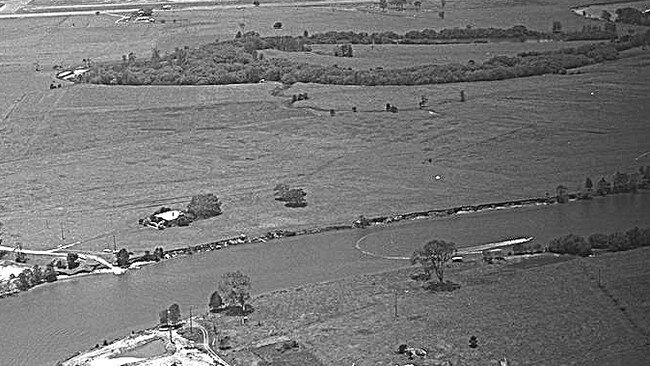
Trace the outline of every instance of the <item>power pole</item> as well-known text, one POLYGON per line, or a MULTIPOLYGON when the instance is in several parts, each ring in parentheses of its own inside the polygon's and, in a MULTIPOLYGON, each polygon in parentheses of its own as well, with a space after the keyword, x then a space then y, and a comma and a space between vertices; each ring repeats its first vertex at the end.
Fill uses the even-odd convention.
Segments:
POLYGON ((397 305, 397 290, 395 290, 394 295, 394 314, 395 320, 398 316, 397 305))
POLYGON ((63 241, 65 240, 64 231, 63 223, 61 221, 60 225, 61 231, 61 240, 63 241))
POLYGON ((113 237, 113 251, 116 252, 116 238, 114 234, 113 237))
POLYGON ((598 272, 598 286, 601 287, 602 287, 601 280, 601 270, 599 267, 598 272))
MULTIPOLYGON (((168 324, 169 333, 170 343, 174 344, 172 337, 172 328, 171 324, 168 324)), ((169 309, 167 309, 167 316, 169 320, 169 309)))
POLYGON ((193 331, 192 322, 192 308, 190 305, 189 311, 189 315, 190 329, 190 333, 194 332, 193 331))

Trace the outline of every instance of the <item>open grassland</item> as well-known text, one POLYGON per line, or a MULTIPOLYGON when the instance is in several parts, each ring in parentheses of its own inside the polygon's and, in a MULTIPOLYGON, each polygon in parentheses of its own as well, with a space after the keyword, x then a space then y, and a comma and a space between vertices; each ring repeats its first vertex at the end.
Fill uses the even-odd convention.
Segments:
POLYGON ((633 251, 609 254, 596 258, 577 259, 548 256, 517 263, 518 258, 505 265, 456 264, 448 272, 448 278, 462 286, 453 293, 431 293, 409 278, 409 274, 418 270, 404 270, 343 280, 277 292, 257 297, 252 303, 255 310, 249 317, 248 325, 237 325, 237 318, 211 315, 204 321, 209 329, 219 329, 221 336, 230 335, 235 351, 226 352, 227 359, 241 360, 255 358, 239 347, 262 340, 270 335, 285 335, 299 342, 324 364, 401 365, 409 363, 407 356, 395 354, 397 346, 404 343, 428 349, 428 359, 411 361, 418 365, 436 365, 449 360, 454 365, 491 365, 506 356, 511 365, 548 365, 552 364, 581 365, 643 365, 650 355, 648 343, 648 282, 649 268, 646 264, 650 254, 646 248, 633 251), (468 348, 468 339, 473 335, 478 338, 478 349, 468 348), (597 277, 598 268, 603 272, 605 287, 599 287, 597 277), (395 299, 397 295, 397 314, 395 318, 395 299))
POLYGON ((511 56, 534 49, 541 52, 579 46, 594 43, 585 41, 567 42, 504 42, 456 44, 426 45, 353 45, 354 57, 333 57, 335 45, 327 44, 312 45, 312 52, 286 52, 275 50, 266 50, 262 52, 266 58, 282 58, 298 62, 328 66, 337 65, 342 68, 349 68, 361 70, 380 67, 385 69, 396 68, 405 68, 415 66, 433 64, 442 65, 452 63, 466 64, 471 60, 478 62, 484 62, 498 55, 507 55, 511 56))
MULTIPOLYGON (((0 83, 2 193, 0 219, 5 225, 5 244, 22 244, 33 249, 60 245, 62 231, 66 242, 82 242, 78 249, 97 250, 111 246, 115 234, 119 245, 138 250, 161 245, 167 249, 239 234, 260 232, 276 228, 294 228, 326 223, 348 223, 359 214, 376 215, 543 195, 563 183, 573 189, 587 176, 598 177, 622 169, 635 168, 635 158, 648 150, 647 99, 650 78, 649 51, 635 51, 622 60, 586 68, 581 75, 552 75, 505 81, 410 87, 356 87, 296 85, 274 97, 275 84, 210 87, 118 87, 64 84, 61 89, 49 90, 53 65, 78 65, 84 57, 98 61, 117 60, 129 52, 147 58, 153 46, 163 51, 232 37, 244 21, 246 30, 258 30, 262 35, 311 33, 337 30, 406 32, 413 29, 463 27, 508 27, 521 23, 532 29, 549 30, 553 19, 562 20, 566 30, 593 22, 569 13, 565 1, 539 3, 449 2, 445 20, 429 12, 401 14, 314 8, 265 8, 239 10, 170 12, 160 16, 166 24, 114 24, 115 18, 106 15, 0 21, 0 83), (160 232, 137 226, 137 219, 150 214, 160 206, 184 207, 193 194, 213 192, 223 199, 223 216, 160 232), (306 189, 308 207, 291 210, 273 200, 273 187, 281 182, 306 189), (307 91, 311 99, 288 106, 291 95, 307 91), (400 107, 399 114, 382 112, 386 102, 400 107), (429 98, 427 110, 418 110, 417 103, 423 94, 429 98), (270 26, 282 20, 285 29, 275 32, 270 26), (459 103, 459 90, 466 90, 468 102, 459 103), (441 175, 443 179, 433 182, 432 175, 441 175), (329 109, 338 111, 330 118, 329 109)), ((505 52, 503 44, 493 44, 493 52, 481 44, 474 53, 460 46, 445 56, 480 60, 487 53, 505 52)), ((406 60, 389 50, 395 66, 406 60)), ((428 58, 409 46, 399 50, 414 50, 414 57, 428 58)))

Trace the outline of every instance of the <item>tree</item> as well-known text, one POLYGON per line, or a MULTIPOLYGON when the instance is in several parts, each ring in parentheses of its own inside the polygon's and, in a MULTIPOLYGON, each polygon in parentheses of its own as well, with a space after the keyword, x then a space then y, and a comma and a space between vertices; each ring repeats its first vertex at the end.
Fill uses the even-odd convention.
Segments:
POLYGON ((601 19, 602 19, 608 22, 611 21, 612 14, 608 11, 607 10, 603 10, 601 14, 601 19))
POLYGON ((116 259, 118 267, 127 268, 129 267, 130 253, 125 248, 121 248, 116 255, 116 259))
POLYGON ((597 194, 601 195, 605 195, 611 192, 611 183, 607 182, 604 177, 601 177, 601 180, 598 181, 596 190, 597 194))
POLYGON ((68 253, 67 256, 67 263, 68 269, 73 269, 78 267, 79 266, 79 262, 78 261, 79 257, 78 254, 74 253, 68 253))
POLYGON ((444 283, 444 273, 445 265, 452 257, 456 251, 456 247, 454 243, 441 240, 433 240, 426 243, 422 249, 419 249, 414 252, 411 258, 411 263, 414 264, 419 263, 424 270, 424 280, 429 281, 434 272, 440 283, 444 283))
POLYGON ((613 191, 616 193, 629 191, 629 175, 625 173, 617 172, 616 172, 613 177, 613 191))
POLYGON ((246 301, 250 299, 251 282, 250 278, 239 271, 234 272, 229 272, 224 274, 219 282, 218 289, 229 306, 234 306, 238 305, 241 306, 242 310, 245 310, 246 301))
POLYGON ((31 274, 28 272, 32 272, 28 269, 26 269, 18 275, 17 279, 18 279, 17 283, 17 287, 19 291, 24 291, 28 290, 31 286, 30 277, 31 274))
POLYGON ((548 246, 548 251, 561 254, 568 254, 584 256, 588 256, 591 252, 591 247, 585 238, 577 235, 570 234, 565 236, 553 239, 548 246))
POLYGON ((219 215, 222 213, 221 208, 221 204, 217 196, 211 193, 206 194, 198 195, 193 196, 190 202, 187 207, 187 212, 195 217, 200 219, 204 219, 219 215))
POLYGON ((28 257, 20 250, 19 250, 15 252, 15 262, 20 263, 26 263, 28 259, 28 257))
POLYGON ((556 193, 558 202, 560 203, 564 203, 568 202, 567 188, 566 187, 562 185, 558 185, 556 188, 556 193))
POLYGON ((211 312, 216 312, 222 308, 223 306, 223 300, 220 295, 218 291, 214 291, 210 297, 209 302, 210 313, 211 312))
POLYGON ((32 268, 32 273, 33 281, 32 281, 34 285, 39 284, 44 281, 44 277, 43 272, 40 267, 39 265, 34 265, 32 268))
POLYGON ((415 0, 413 4, 417 12, 418 11, 419 11, 421 7, 421 3, 422 4, 420 0, 415 0))
POLYGON ((162 247, 156 247, 154 250, 153 255, 160 260, 164 258, 164 251, 162 247))
POLYGON ((379 6, 382 11, 385 11, 387 8, 387 0, 380 0, 379 2, 379 6))
POLYGON ((57 273, 55 269, 54 268, 54 264, 49 262, 46 266, 43 276, 45 281, 48 282, 53 282, 57 280, 57 273))
POLYGON ((557 21, 554 21, 552 27, 552 32, 555 33, 561 33, 562 31, 562 26, 561 22, 557 21))
POLYGON ((159 312, 159 320, 161 325, 163 325, 167 326, 169 323, 169 311, 168 309, 164 309, 159 312))
POLYGON ((180 308, 178 304, 174 303, 176 304, 172 304, 169 308, 168 319, 170 324, 173 325, 177 324, 180 320, 181 316, 180 308))
POLYGON ((591 191, 593 187, 593 183, 592 180, 588 177, 587 176, 585 183, 585 188, 588 192, 592 192, 591 191))
POLYGON ((396 10, 400 11, 404 10, 404 5, 406 4, 406 0, 389 0, 389 3, 394 6, 396 10))

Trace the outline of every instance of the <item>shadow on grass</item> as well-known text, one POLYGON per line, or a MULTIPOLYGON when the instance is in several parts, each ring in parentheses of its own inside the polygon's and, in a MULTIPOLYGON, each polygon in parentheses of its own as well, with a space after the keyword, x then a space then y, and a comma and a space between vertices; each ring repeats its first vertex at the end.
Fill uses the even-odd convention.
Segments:
POLYGON ((431 282, 427 283, 424 287, 426 291, 427 290, 433 292, 452 292, 461 288, 460 284, 448 281, 446 281, 442 283, 440 282, 431 282))

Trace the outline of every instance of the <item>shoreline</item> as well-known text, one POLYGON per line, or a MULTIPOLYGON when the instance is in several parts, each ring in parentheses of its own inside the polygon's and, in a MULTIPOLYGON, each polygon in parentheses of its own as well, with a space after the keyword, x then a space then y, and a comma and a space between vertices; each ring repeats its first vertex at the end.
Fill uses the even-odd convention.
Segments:
MULTIPOLYGON (((259 236, 249 237, 245 234, 230 238, 176 248, 163 251, 163 258, 159 261, 146 261, 134 260, 125 271, 134 270, 178 257, 218 250, 237 245, 265 243, 269 241, 290 237, 317 234, 332 231, 359 229, 388 225, 399 222, 430 219, 431 220, 456 216, 501 210, 561 204, 556 196, 549 196, 471 205, 465 205, 447 208, 408 212, 394 215, 378 216, 366 219, 363 215, 349 225, 333 225, 319 226, 297 230, 277 229, 269 231, 259 236), (360 219, 364 220, 363 224, 360 219)), ((114 273, 110 270, 102 267, 76 275, 61 275, 57 277, 57 281, 40 283, 30 288, 39 287, 43 285, 87 276, 114 273)), ((567 204, 578 201, 623 194, 635 194, 631 192, 620 192, 597 196, 591 196, 582 199, 578 193, 567 193, 567 204)), ((24 291, 14 289, 8 292, 0 294, 0 300, 6 297, 15 296, 24 291)), ((646 188, 639 188, 640 193, 649 190, 646 188)))
MULTIPOLYGON (((388 225, 404 221, 446 218, 456 216, 501 210, 561 204, 556 196, 549 196, 471 205, 465 205, 447 208, 408 212, 394 215, 378 216, 366 219, 363 215, 349 225, 333 225, 319 226, 297 230, 277 229, 269 231, 259 236, 249 237, 244 233, 236 237, 181 247, 163 251, 163 258, 159 261, 146 261, 134 260, 125 271, 137 270, 145 266, 151 265, 182 256, 192 255, 198 253, 218 250, 237 245, 265 243, 269 241, 290 237, 317 234, 332 231, 359 229, 388 225), (364 219, 364 224, 359 220, 364 219)), ((75 275, 61 275, 57 277, 57 281, 40 283, 30 288, 40 287, 45 284, 54 283, 87 276, 114 273, 110 270, 103 267, 75 275)), ((635 194, 630 192, 620 192, 597 196, 592 196, 582 199, 578 193, 567 193, 567 204, 578 201, 623 194, 635 194)), ((0 299, 17 295, 24 291, 14 289, 8 292, 0 294, 0 299)), ((645 188, 639 188, 640 193, 649 190, 645 188)))

